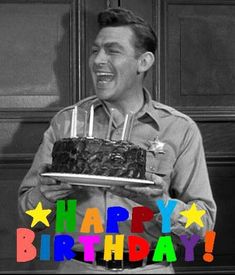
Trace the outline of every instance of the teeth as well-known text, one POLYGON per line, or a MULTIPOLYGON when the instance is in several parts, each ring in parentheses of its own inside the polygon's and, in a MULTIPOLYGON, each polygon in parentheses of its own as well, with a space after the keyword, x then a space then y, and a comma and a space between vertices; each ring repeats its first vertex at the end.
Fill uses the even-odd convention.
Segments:
POLYGON ((108 83, 113 81, 114 77, 114 74, 109 72, 96 72, 97 82, 97 83, 104 84, 108 83))
POLYGON ((101 72, 97 72, 96 75, 99 76, 113 76, 113 74, 111 73, 101 72))

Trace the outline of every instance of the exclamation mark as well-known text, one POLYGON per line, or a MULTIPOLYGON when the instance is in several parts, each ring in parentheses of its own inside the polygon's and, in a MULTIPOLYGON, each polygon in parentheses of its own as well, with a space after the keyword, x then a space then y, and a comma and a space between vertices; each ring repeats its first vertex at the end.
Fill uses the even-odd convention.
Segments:
POLYGON ((203 260, 206 262, 212 262, 214 258, 213 253, 212 255, 214 244, 216 233, 213 231, 207 231, 205 237, 205 252, 206 252, 203 256, 203 260))

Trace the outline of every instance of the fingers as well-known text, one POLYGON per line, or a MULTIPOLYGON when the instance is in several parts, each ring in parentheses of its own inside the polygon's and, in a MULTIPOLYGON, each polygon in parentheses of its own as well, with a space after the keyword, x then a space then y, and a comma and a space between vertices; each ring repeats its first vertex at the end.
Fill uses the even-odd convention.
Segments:
POLYGON ((167 184, 162 177, 159 176, 155 174, 152 174, 152 180, 154 181, 154 185, 152 185, 158 188, 161 188, 162 189, 164 193, 166 193, 168 189, 168 185, 167 184))
POLYGON ((39 181, 41 185, 58 185, 58 181, 55 180, 55 179, 48 177, 40 176, 39 174, 38 178, 39 176, 39 181))
POLYGON ((50 201, 54 202, 59 199, 62 199, 68 196, 73 193, 74 193, 74 189, 73 188, 70 184, 66 183, 59 183, 55 185, 51 185, 41 184, 40 187, 40 192, 50 201))
POLYGON ((40 175, 42 173, 49 172, 51 169, 51 164, 47 163, 43 163, 43 165, 42 163, 38 170, 38 174, 40 175))
POLYGON ((150 186, 161 188, 163 186, 165 186, 165 182, 162 177, 156 174, 152 173, 151 174, 149 173, 147 174, 146 175, 146 179, 155 182, 153 183, 155 184, 150 186))
POLYGON ((41 190, 59 191, 70 190, 74 189, 73 188, 70 184, 66 183, 58 183, 54 185, 50 184, 52 185, 45 184, 41 184, 41 190))
POLYGON ((55 191, 51 190, 49 191, 48 191, 44 193, 43 193, 46 198, 50 201, 52 202, 56 202, 57 200, 62 199, 67 197, 73 193, 73 190, 65 190, 55 191))
POLYGON ((151 178, 152 181, 156 184, 162 184, 164 182, 163 178, 155 174, 151 174, 150 178, 151 178))

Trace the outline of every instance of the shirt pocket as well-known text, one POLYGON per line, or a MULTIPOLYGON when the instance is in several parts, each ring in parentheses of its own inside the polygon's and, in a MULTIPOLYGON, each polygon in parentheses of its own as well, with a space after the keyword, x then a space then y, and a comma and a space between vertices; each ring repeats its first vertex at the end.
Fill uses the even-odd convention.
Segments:
POLYGON ((171 157, 166 154, 161 154, 159 153, 155 155, 151 152, 147 152, 146 157, 146 177, 149 178, 150 174, 157 174, 158 176, 165 177, 165 176, 169 177, 173 169, 173 161, 171 157))

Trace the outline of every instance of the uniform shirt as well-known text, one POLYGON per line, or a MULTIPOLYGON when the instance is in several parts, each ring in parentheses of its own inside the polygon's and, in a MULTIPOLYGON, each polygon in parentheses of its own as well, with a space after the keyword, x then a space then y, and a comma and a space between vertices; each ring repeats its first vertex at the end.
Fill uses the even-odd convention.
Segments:
MULTIPOLYGON (((132 131, 129 140, 147 150, 146 165, 146 177, 153 173, 163 176, 166 192, 164 200, 173 199, 177 200, 177 205, 171 217, 171 224, 172 234, 177 242, 179 236, 183 234, 197 234, 203 238, 206 230, 213 230, 216 214, 216 205, 214 201, 209 181, 202 140, 198 127, 192 119, 176 110, 153 100, 147 90, 144 90, 144 104, 142 108, 136 115, 132 131), (199 209, 204 209, 207 213, 201 218, 205 226, 201 227, 195 223, 186 229, 185 225, 186 219, 179 212, 189 209, 194 201, 199 209), (163 143, 164 154, 148 151, 150 144, 156 138, 163 143)), ((31 219, 24 211, 34 208, 40 200, 45 208, 55 209, 55 204, 49 201, 40 193, 38 183, 38 170, 41 164, 52 162, 51 154, 55 141, 70 136, 72 110, 75 105, 66 108, 57 113, 51 121, 50 125, 45 133, 41 144, 36 154, 32 165, 19 188, 19 209, 20 215, 26 224, 30 225, 31 219)), ((76 192, 68 198, 77 199, 77 231, 72 234, 76 241, 79 234, 79 230, 87 208, 98 208, 101 214, 104 226, 106 221, 106 209, 111 206, 123 206, 129 211, 131 217, 132 208, 139 205, 131 200, 114 195, 103 188, 93 187, 75 188, 76 192)), ((84 114, 81 110, 89 111, 92 104, 94 104, 94 125, 93 136, 99 138, 106 138, 110 114, 104 103, 94 96, 81 101, 77 104, 79 108, 78 112, 77 129, 78 136, 83 136, 84 122, 84 114)), ((152 248, 156 246, 156 241, 161 234, 161 217, 160 213, 156 213, 151 221, 145 223, 145 232, 138 234, 150 242, 152 248)), ((112 123, 111 140, 121 140, 123 124, 119 125, 112 123)), ((119 223, 120 234, 130 235, 130 220, 119 223)), ((83 246, 77 242, 76 249, 83 251, 83 246)), ((103 251, 103 241, 95 248, 103 251)), ((49 216, 51 223, 55 215, 55 211, 49 216)), ((40 223, 36 229, 43 229, 40 223)), ((127 238, 125 238, 125 247, 127 250, 127 238)))

